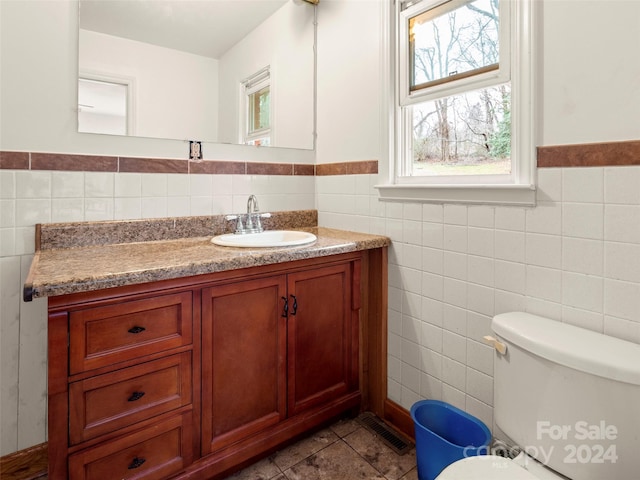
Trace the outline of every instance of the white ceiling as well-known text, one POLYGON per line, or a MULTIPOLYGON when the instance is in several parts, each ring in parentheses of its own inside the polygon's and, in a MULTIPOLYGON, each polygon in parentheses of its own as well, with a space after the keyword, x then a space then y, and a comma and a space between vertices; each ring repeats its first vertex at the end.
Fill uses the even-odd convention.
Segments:
POLYGON ((80 0, 80 27, 86 29, 192 53, 213 58, 218 58, 283 5, 289 0, 80 0))

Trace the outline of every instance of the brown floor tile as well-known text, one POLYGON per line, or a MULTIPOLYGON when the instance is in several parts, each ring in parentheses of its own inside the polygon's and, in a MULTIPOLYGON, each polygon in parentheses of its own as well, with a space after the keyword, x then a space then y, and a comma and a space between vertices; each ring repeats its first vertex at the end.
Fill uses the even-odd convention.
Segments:
POLYGON ((283 471, 284 471, 306 458, 323 449, 335 442, 339 440, 338 436, 329 428, 318 432, 279 452, 272 456, 274 463, 283 471))
POLYGON ((330 429, 337 435, 342 438, 352 433, 356 430, 362 427, 358 421, 354 419, 344 419, 337 422, 330 426, 330 429))
POLYGON ((380 472, 389 480, 398 480, 409 471, 416 466, 415 448, 403 455, 399 455, 384 443, 380 438, 364 428, 361 428, 346 436, 343 440, 369 463, 380 472))
POLYGON ((400 480, 419 480, 418 474, 417 467, 414 467, 414 468, 407 473, 407 474, 403 476, 400 480))
POLYGON ((289 480, 385 480, 385 478, 344 442, 339 440, 302 461, 285 471, 285 476, 289 480))

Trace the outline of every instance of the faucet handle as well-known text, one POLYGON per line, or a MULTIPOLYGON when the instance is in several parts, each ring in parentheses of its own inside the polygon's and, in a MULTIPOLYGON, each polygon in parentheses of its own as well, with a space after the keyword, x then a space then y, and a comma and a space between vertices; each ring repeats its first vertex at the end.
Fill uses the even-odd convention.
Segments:
MULTIPOLYGON (((248 214, 248 218, 249 218, 248 222, 251 222, 251 228, 258 233, 264 231, 261 221, 261 218, 271 218, 271 213, 266 212, 264 213, 260 213, 248 214)), ((247 227, 249 227, 249 223, 247 223, 247 227)))
POLYGON ((236 227, 236 233, 244 233, 244 226, 242 220, 242 215, 238 215, 234 214, 232 215, 228 215, 224 218, 229 221, 233 220, 237 220, 236 227))

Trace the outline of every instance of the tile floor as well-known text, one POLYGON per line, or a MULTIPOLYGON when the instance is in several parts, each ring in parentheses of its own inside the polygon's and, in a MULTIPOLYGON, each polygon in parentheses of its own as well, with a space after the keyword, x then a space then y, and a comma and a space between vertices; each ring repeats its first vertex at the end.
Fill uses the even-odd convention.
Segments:
POLYGON ((228 480, 418 480, 416 465, 415 447, 403 455, 398 455, 379 438, 364 427, 354 419, 346 419, 333 424, 329 427, 315 433, 225 479, 228 480))

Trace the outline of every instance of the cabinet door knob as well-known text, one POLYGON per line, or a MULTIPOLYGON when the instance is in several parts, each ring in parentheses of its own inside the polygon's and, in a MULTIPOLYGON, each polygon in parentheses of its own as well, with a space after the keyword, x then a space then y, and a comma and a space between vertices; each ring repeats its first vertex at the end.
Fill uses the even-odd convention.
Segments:
POLYGON ((282 317, 287 317, 288 315, 288 301, 287 297, 283 297, 285 296, 281 297, 284 302, 282 317))
POLYGON ((135 457, 132 461, 128 468, 130 470, 138 468, 147 461, 146 460, 146 459, 138 457, 135 457))
POLYGON ((146 330, 144 327, 138 326, 134 326, 128 330, 129 333, 136 334, 140 333, 146 330))
POLYGON ((293 302, 291 315, 294 316, 296 315, 298 306, 297 301, 297 299, 295 295, 291 295, 292 299, 293 297, 293 302))
POLYGON ((128 399, 129 402, 133 402, 138 400, 144 396, 145 394, 145 392, 136 391, 132 393, 132 394, 128 399))

